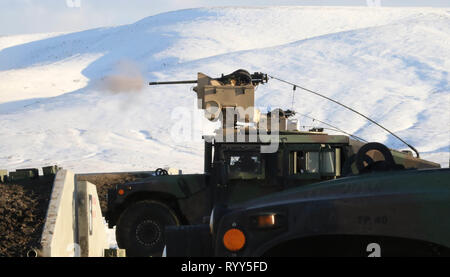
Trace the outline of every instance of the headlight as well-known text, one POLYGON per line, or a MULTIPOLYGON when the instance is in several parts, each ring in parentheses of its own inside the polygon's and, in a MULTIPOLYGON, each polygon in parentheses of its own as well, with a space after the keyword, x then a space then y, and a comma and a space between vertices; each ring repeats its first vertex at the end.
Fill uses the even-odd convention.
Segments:
POLYGON ((251 225, 255 228, 262 229, 271 229, 281 227, 286 225, 286 220, 284 215, 278 213, 274 213, 270 212, 271 213, 263 213, 252 216, 250 218, 251 225))
POLYGON ((275 217, 277 215, 273 214, 266 214, 264 215, 259 215, 257 218, 257 227, 262 228, 269 228, 275 226, 276 222, 275 217))

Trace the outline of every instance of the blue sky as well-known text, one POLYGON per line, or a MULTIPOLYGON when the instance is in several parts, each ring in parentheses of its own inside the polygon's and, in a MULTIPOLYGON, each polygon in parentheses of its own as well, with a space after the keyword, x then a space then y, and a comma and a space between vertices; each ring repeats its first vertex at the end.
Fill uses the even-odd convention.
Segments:
POLYGON ((450 7, 450 0, 322 0, 263 0, 257 1, 251 0, 136 0, 0 0, 0 35, 6 35, 62 31, 76 31, 103 26, 127 24, 148 16, 163 12, 180 9, 216 6, 252 6, 256 5, 263 6, 280 5, 337 6, 368 6, 368 3, 381 3, 381 6, 417 6, 440 7, 450 7))

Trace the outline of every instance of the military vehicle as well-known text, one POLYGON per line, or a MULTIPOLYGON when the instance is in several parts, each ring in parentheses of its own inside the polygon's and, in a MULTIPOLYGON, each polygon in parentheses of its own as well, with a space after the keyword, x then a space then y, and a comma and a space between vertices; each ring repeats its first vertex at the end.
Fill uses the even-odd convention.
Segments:
POLYGON ((254 95, 256 86, 268 82, 268 75, 261 73, 251 74, 244 70, 238 70, 230 74, 215 79, 199 72, 197 80, 151 83, 153 85, 196 83, 195 89, 200 109, 205 109, 205 116, 210 120, 223 122, 214 136, 204 136, 204 174, 168 175, 166 171, 159 168, 154 176, 121 185, 109 191, 106 218, 110 228, 116 225, 116 238, 120 248, 125 248, 129 256, 160 256, 165 244, 164 227, 170 226, 202 224, 209 220, 209 216, 213 207, 242 204, 250 200, 298 187, 307 189, 311 184, 366 172, 381 171, 396 171, 402 169, 437 168, 441 165, 412 156, 412 152, 392 150, 379 143, 365 143, 348 135, 330 135, 317 128, 307 131, 299 131, 293 117, 295 111, 276 109, 265 114, 254 108, 254 95))
POLYGON ((210 217, 210 224, 170 227, 166 231, 166 247, 163 255, 167 257, 341 257, 364 257, 443 256, 450 257, 450 189, 450 168, 441 169, 403 170, 380 172, 336 179, 298 187, 231 206, 216 206, 210 217))

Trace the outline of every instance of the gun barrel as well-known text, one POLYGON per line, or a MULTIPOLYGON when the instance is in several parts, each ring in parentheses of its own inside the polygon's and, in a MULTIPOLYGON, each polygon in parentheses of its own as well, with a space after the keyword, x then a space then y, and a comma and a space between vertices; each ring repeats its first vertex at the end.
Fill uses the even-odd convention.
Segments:
POLYGON ((157 82, 150 82, 149 85, 159 85, 176 84, 193 84, 197 83, 197 80, 188 80, 184 81, 173 81, 157 82))

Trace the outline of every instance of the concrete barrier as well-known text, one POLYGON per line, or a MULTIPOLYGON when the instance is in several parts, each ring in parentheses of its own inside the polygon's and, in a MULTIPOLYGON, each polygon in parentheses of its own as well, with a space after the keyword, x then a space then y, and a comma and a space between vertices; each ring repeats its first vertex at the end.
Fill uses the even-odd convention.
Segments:
POLYGON ((41 239, 42 250, 41 255, 45 257, 75 257, 79 256, 79 248, 77 245, 77 239, 75 205, 75 193, 74 174, 67 170, 59 170, 56 175, 52 191, 44 227, 41 239))
POLYGON ((41 249, 38 255, 46 257, 102 257, 108 245, 107 235, 101 211, 97 193, 96 186, 86 181, 82 181, 75 184, 75 177, 73 173, 67 170, 58 170, 56 174, 43 232, 41 238, 41 249))
POLYGON ((109 248, 107 235, 102 215, 99 201, 97 193, 96 186, 86 181, 79 181, 76 186, 77 190, 77 213, 78 235, 78 242, 80 246, 81 257, 102 257, 104 254, 104 249, 109 248))
POLYGON ((0 170, 0 181, 1 183, 6 182, 8 175, 8 171, 6 170, 0 170))

